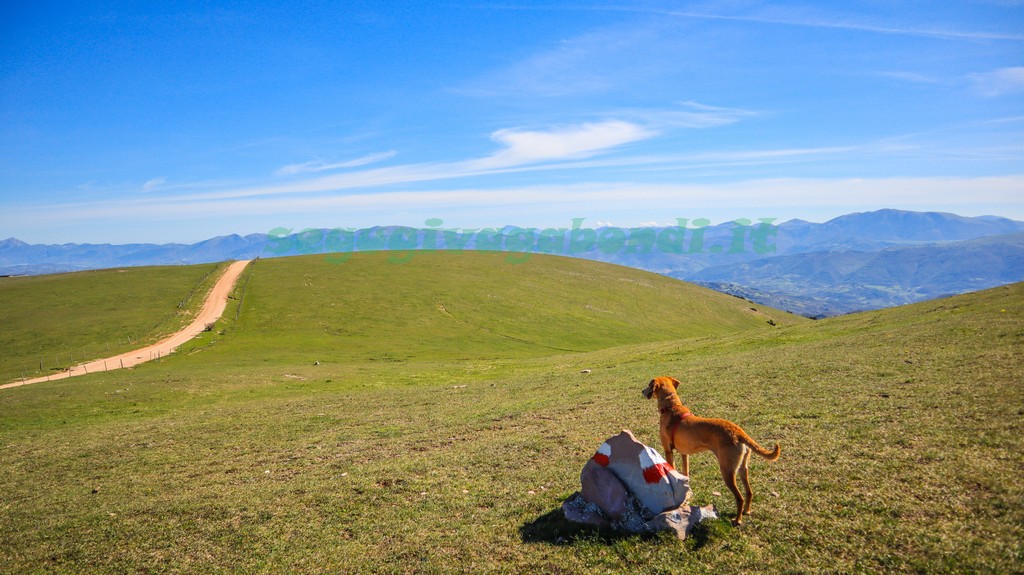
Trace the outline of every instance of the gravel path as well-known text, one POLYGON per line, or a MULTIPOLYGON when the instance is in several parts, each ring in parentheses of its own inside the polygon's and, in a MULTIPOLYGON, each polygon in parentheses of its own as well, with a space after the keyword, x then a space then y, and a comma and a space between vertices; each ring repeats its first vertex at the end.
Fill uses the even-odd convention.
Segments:
POLYGON ((214 286, 195 319, 187 326, 181 330, 152 345, 118 355, 73 366, 68 370, 42 377, 0 385, 0 389, 25 385, 115 369, 132 367, 138 364, 165 356, 171 353, 178 347, 204 331, 206 326, 220 318, 226 308, 228 298, 238 278, 251 260, 243 260, 232 263, 214 286))

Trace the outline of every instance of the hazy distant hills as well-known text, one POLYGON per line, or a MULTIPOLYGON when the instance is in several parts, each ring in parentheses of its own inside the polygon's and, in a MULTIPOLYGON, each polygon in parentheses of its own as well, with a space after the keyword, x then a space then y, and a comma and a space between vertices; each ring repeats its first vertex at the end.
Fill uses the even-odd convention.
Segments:
POLYGON ((1024 280, 1024 222, 989 216, 971 218, 946 213, 882 210, 874 212, 850 214, 819 224, 792 220, 779 226, 776 253, 773 257, 709 266, 698 271, 668 273, 673 276, 807 316, 820 317, 893 306, 982 289, 1024 280))
POLYGON ((746 263, 712 267, 693 274, 670 274, 703 285, 781 309, 813 317, 826 316, 905 304, 1017 282, 1024 279, 1024 232, 964 241, 911 247, 893 247, 873 252, 855 251, 827 251, 772 257, 746 263))
MULTIPOLYGON (((355 230, 274 230, 269 234, 221 236, 193 244, 88 244, 30 245, 13 238, 0 241, 0 275, 28 275, 124 266, 187 264, 260 257, 379 250, 396 251, 395 263, 422 249, 442 249, 548 253, 603 261, 648 270, 701 284, 767 305, 809 316, 818 317, 897 305, 1024 280, 1024 222, 989 216, 965 217, 947 213, 888 210, 844 215, 822 224, 795 220, 776 225, 772 222, 733 222, 700 228, 700 222, 683 222, 685 227, 587 229, 579 222, 572 228, 541 230, 512 227, 479 230, 419 229, 389 226, 355 230)), ((510 255, 509 262, 522 260, 510 255)))
POLYGON ((263 252, 267 239, 266 234, 253 234, 245 237, 233 235, 214 238, 193 244, 67 244, 53 245, 29 244, 13 238, 0 241, 0 275, 30 275, 128 266, 192 264, 256 257, 263 252))
POLYGON ((1024 223, 994 216, 965 217, 947 213, 927 212, 915 212, 888 209, 871 212, 848 214, 821 224, 792 220, 781 225, 778 244, 778 255, 838 250, 873 251, 889 247, 968 240, 984 237, 1011 234, 1024 231, 1024 223))

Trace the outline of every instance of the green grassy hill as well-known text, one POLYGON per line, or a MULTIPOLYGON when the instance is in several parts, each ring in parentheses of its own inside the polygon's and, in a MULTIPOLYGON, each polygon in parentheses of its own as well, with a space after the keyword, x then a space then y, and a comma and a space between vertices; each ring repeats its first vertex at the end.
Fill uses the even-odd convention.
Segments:
MULTIPOLYGON (((415 274, 407 265, 354 260, 332 267, 321 260, 260 260, 252 270, 237 322, 234 309, 187 352, 136 368, 5 390, 0 403, 0 572, 411 573, 624 573, 1007 573, 1024 565, 1024 494, 1018 476, 1024 464, 1024 284, 814 323, 775 316, 786 325, 766 326, 741 300, 712 297, 695 311, 718 305, 736 326, 676 332, 630 344, 617 337, 599 342, 584 330, 571 345, 552 345, 556 321, 530 332, 533 323, 480 310, 494 288, 463 291, 473 273, 485 275, 486 260, 456 274, 445 259, 424 260, 415 274), (680 377, 682 398, 697 414, 731 418, 762 443, 782 443, 783 455, 775 464, 753 459, 754 513, 742 529, 728 526, 734 509, 711 454, 697 455, 690 461, 695 503, 717 503, 725 519, 707 524, 683 544, 669 537, 623 537, 576 528, 560 518, 559 503, 579 487, 579 470, 603 439, 627 427, 650 445, 657 445, 657 409, 639 393, 653 375, 680 377), (398 297, 362 317, 309 309, 288 317, 283 299, 312 301, 299 287, 365 301, 367 291, 333 283, 343 276, 362 286, 386 285, 438 289, 422 299, 398 297), (341 336, 326 332, 348 316, 352 326, 379 327, 381 345, 335 346, 341 336), (432 335, 449 332, 441 347, 432 335), (452 317, 437 310, 438 297, 452 317)), ((538 270, 582 279, 536 308, 554 315, 578 302, 621 314, 650 303, 588 297, 589 286, 636 286, 637 277, 656 286, 662 279, 615 267, 580 269, 574 260, 537 258, 538 270)), ((512 267, 493 259, 491 285, 517 285, 512 267)), ((528 315, 531 304, 514 298, 500 308, 528 315)), ((651 333, 622 320, 619 335, 651 333)), ((658 325, 666 329, 679 324, 670 317, 658 325)))
POLYGON ((781 326, 806 320, 768 308, 755 309, 749 302, 648 272, 586 260, 532 255, 524 263, 505 253, 465 252, 421 252, 398 264, 395 252, 356 253, 342 263, 320 255, 260 260, 254 265, 237 323, 228 317, 223 326, 227 333, 209 352, 221 358, 256 357, 265 362, 328 362, 399 361, 529 357, 595 350, 620 345, 724 334, 751 329, 771 331, 770 320, 781 326))
POLYGON ((125 352, 179 329, 187 323, 188 313, 197 310, 220 272, 219 264, 124 268, 39 276, 0 278, 0 382, 6 383, 22 377, 32 378, 77 363, 125 352))

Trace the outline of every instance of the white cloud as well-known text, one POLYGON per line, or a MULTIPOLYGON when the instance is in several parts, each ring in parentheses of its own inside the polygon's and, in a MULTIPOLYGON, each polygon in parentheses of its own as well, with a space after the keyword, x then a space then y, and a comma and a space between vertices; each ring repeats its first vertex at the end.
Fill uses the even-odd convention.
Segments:
POLYGON ((620 110, 615 114, 620 118, 558 126, 547 129, 506 128, 492 132, 489 137, 500 146, 491 154, 476 158, 443 162, 403 164, 346 171, 333 174, 319 174, 331 170, 361 167, 396 156, 395 150, 370 154, 346 161, 329 163, 319 160, 283 166, 274 173, 279 176, 300 176, 295 178, 240 181, 212 181, 166 185, 166 178, 155 178, 145 183, 144 190, 151 191, 159 187, 164 199, 180 201, 209 201, 248 197, 313 194, 327 192, 341 193, 350 190, 510 173, 622 166, 653 166, 659 164, 712 163, 745 164, 769 161, 781 157, 797 157, 812 154, 831 153, 837 150, 776 150, 764 152, 705 154, 682 156, 628 156, 609 153, 620 147, 653 138, 673 128, 706 128, 734 122, 756 113, 739 109, 718 107, 684 101, 678 108, 663 110, 620 110))
POLYGON ((760 112, 744 109, 713 106, 691 101, 684 101, 678 103, 676 108, 662 109, 630 109, 617 111, 616 115, 634 120, 647 126, 651 129, 686 128, 694 129, 709 128, 736 123, 742 119, 760 115, 760 112))
POLYGON ((500 130, 492 133, 492 139, 502 144, 502 148, 490 155, 475 159, 434 163, 406 164, 382 168, 375 168, 289 181, 228 188, 181 197, 182 200, 217 199, 285 194, 289 195, 357 189, 407 183, 425 182, 514 172, 584 167, 580 162, 616 147, 655 136, 657 132, 637 124, 618 120, 594 123, 587 123, 544 131, 512 129, 500 130))
POLYGON ((917 72, 903 71, 884 71, 876 73, 879 76, 916 84, 929 84, 936 85, 949 83, 949 81, 917 72))
POLYGON ((1005 67, 990 72, 974 74, 969 76, 975 90, 984 97, 996 97, 1024 92, 1024 67, 1005 67))
POLYGON ((529 55, 525 55, 506 67, 495 70, 453 89, 456 93, 472 96, 512 98, 553 98, 605 92, 621 86, 634 85, 639 78, 654 74, 670 64, 664 50, 666 40, 656 26, 627 24, 600 28, 563 39, 529 55))
POLYGON ((918 23, 906 24, 866 20, 854 15, 846 17, 831 13, 817 14, 805 8, 792 8, 775 6, 761 11, 744 14, 737 14, 644 8, 594 8, 598 10, 607 9, 656 14, 681 18, 736 21, 766 24, 855 31, 880 34, 929 37, 951 40, 985 40, 1024 41, 1024 34, 975 30, 964 30, 945 25, 931 25, 918 23))
POLYGON ((166 178, 162 177, 157 177, 159 178, 154 178, 147 181, 143 184, 142 189, 143 192, 148 193, 161 186, 167 182, 166 178))
POLYGON ((939 206, 975 212, 980 205, 1019 209, 1020 190, 1024 188, 1024 174, 1002 177, 948 178, 939 177, 814 179, 808 178, 759 179, 722 183, 690 184, 649 184, 629 182, 596 183, 589 182, 566 185, 543 185, 508 188, 460 188, 423 191, 363 192, 343 195, 259 198, 251 197, 207 200, 193 199, 140 198, 130 201, 80 203, 11 210, 3 216, 26 226, 35 222, 76 222, 131 218, 136 221, 198 220, 229 212, 235 216, 280 216, 291 214, 310 219, 330 213, 359 214, 363 216, 389 217, 397 211, 425 218, 443 216, 446 210, 469 214, 495 210, 509 218, 508 225, 532 225, 531 221, 512 221, 512 213, 537 214, 540 207, 547 213, 565 212, 573 217, 611 213, 627 214, 644 206, 670 217, 691 214, 696 210, 723 208, 771 206, 780 213, 797 213, 816 208, 833 208, 849 211, 894 207, 927 211, 939 206))
POLYGON ((624 121, 612 120, 599 123, 589 123, 546 131, 535 131, 511 129, 498 130, 490 135, 493 140, 501 144, 505 147, 489 157, 471 162, 475 167, 484 168, 506 167, 546 161, 585 158, 621 145, 650 138, 656 135, 654 131, 639 125, 624 121))
POLYGON ((292 164, 284 166, 275 171, 275 175, 293 175, 305 173, 313 173, 338 169, 359 167, 388 159, 396 155, 395 150, 367 155, 358 158, 342 162, 328 163, 321 160, 316 160, 299 164, 292 164))
POLYGON ((343 193, 352 190, 367 190, 367 194, 376 195, 370 189, 399 184, 416 184, 486 175, 531 172, 546 170, 576 170, 628 166, 645 170, 688 170, 713 167, 728 168, 798 162, 863 152, 886 153, 876 145, 843 147, 715 152, 668 155, 643 155, 594 157, 619 145, 653 136, 655 132, 634 123, 613 121, 544 131, 504 130, 496 133, 505 147, 491 155, 479 159, 436 163, 408 164, 389 167, 368 169, 283 182, 231 185, 177 186, 188 192, 174 197, 164 195, 159 201, 202 202, 271 196, 298 196, 322 193, 343 193))

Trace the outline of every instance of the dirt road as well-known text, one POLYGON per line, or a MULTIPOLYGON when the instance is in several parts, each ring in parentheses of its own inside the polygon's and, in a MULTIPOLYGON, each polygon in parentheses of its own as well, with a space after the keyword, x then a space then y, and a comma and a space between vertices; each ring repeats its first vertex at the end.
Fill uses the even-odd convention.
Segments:
POLYGON ((0 385, 0 389, 59 379, 103 371, 129 367, 168 355, 178 347, 204 331, 207 325, 217 320, 223 313, 227 305, 227 301, 235 283, 250 260, 241 260, 231 264, 214 286, 195 319, 187 326, 181 330, 152 345, 111 357, 92 361, 74 366, 68 370, 42 377, 0 385))

